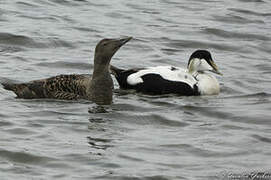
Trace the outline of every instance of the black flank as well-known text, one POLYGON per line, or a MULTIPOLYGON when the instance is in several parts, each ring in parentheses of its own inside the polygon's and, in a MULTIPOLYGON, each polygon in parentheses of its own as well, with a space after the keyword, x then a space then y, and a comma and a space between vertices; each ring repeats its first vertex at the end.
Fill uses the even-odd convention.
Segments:
POLYGON ((157 74, 147 74, 141 77, 142 78, 144 82, 142 83, 140 83, 134 86, 133 89, 135 89, 139 92, 140 92, 153 95, 166 94, 171 94, 169 93, 187 96, 199 95, 198 89, 196 85, 194 85, 194 88, 183 82, 171 81, 165 79, 161 76, 157 74))

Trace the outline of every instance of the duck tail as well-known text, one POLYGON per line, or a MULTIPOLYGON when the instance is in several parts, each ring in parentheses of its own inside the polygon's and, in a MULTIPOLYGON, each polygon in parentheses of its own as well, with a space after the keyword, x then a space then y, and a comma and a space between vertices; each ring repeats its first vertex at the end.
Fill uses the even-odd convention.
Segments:
POLYGON ((124 71, 126 70, 122 69, 116 67, 112 65, 111 64, 109 69, 110 73, 116 77, 120 76, 120 74, 124 71))
POLYGON ((28 86, 29 85, 24 83, 20 84, 4 83, 2 83, 4 89, 12 91, 16 94, 18 98, 23 98, 28 99, 35 98, 35 93, 33 91, 32 92, 28 86))
POLYGON ((110 65, 110 72, 116 79, 120 87, 120 88, 125 89, 126 89, 126 88, 128 84, 127 85, 127 80, 128 74, 126 72, 127 70, 117 68, 117 67, 110 65))
POLYGON ((3 88, 7 90, 14 91, 16 89, 16 85, 14 84, 6 83, 2 83, 3 88))
POLYGON ((121 89, 133 89, 133 86, 128 84, 127 80, 128 76, 129 76, 134 73, 139 72, 137 71, 142 70, 142 68, 136 69, 127 69, 129 70, 120 69, 111 65, 110 68, 110 72, 116 79, 121 89))

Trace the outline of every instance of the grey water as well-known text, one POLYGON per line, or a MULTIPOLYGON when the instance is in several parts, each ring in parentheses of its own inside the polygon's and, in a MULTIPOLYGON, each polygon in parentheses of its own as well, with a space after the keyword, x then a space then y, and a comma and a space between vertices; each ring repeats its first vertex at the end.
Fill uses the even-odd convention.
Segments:
POLYGON ((63 74, 91 73, 93 69, 93 57, 95 45, 103 38, 130 36, 135 37, 117 52, 111 63, 117 67, 126 68, 166 65, 185 67, 192 52, 197 49, 209 49, 223 76, 217 76, 222 92, 217 96, 183 97, 173 95, 159 96, 148 96, 119 90, 115 80, 114 104, 105 107, 108 113, 89 113, 89 109, 97 107, 93 103, 86 101, 33 100, 16 99, 13 93, 5 90, 0 86, 0 180, 57 179, 146 180, 205 179, 231 179, 251 175, 256 172, 271 173, 271 52, 271 0, 143 0, 139 1, 123 0, 102 0, 98 1, 84 0, 0 0, 0 81, 23 82, 63 74))

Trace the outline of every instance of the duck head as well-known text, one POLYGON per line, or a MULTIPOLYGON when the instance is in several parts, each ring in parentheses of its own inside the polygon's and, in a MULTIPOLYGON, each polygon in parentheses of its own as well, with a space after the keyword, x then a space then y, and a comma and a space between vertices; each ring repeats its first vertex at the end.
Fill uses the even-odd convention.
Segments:
POLYGON ((111 59, 113 56, 120 48, 122 46, 132 39, 132 37, 126 37, 128 38, 114 39, 104 39, 100 41, 97 45, 95 49, 95 54, 94 63, 101 64, 109 64, 111 59))
POLYGON ((197 51, 193 52, 189 59, 188 65, 188 69, 189 73, 200 72, 209 71, 217 74, 222 75, 222 73, 220 73, 217 66, 214 62, 209 51, 205 50, 195 50, 197 51))

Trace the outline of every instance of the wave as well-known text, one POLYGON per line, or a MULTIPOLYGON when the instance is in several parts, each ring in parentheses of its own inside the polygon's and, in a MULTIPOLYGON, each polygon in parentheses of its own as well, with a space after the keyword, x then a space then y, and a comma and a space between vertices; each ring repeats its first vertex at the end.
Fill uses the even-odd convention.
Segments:
POLYGON ((47 48, 66 47, 71 48, 75 46, 71 45, 73 44, 66 41, 62 40, 58 38, 49 38, 51 37, 44 39, 40 38, 36 40, 37 39, 24 35, 19 35, 10 33, 0 32, 0 44, 8 46, 19 46, 25 48, 47 48))

